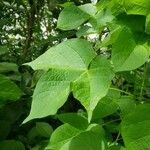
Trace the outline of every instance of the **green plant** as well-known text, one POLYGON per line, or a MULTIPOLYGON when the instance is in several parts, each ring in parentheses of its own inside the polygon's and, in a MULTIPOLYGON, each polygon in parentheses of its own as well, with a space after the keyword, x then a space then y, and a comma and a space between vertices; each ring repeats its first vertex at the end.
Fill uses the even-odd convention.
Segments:
POLYGON ((149 102, 150 96, 150 47, 149 43, 150 31, 150 5, 149 0, 100 0, 95 4, 91 3, 91 0, 1 0, 0 3, 0 62, 0 150, 104 150, 150 150, 150 106, 149 102))
POLYGON ((150 111, 149 96, 147 92, 150 89, 149 66, 150 47, 149 42, 149 27, 150 17, 149 13, 150 5, 149 0, 137 0, 133 1, 129 0, 101 0, 96 6, 92 4, 88 4, 77 6, 71 3, 62 4, 64 8, 58 17, 57 28, 64 30, 75 30, 77 38, 68 39, 51 48, 32 62, 25 64, 30 66, 35 70, 44 70, 44 73, 38 82, 34 91, 31 109, 29 116, 25 119, 24 123, 36 118, 42 118, 51 115, 56 115, 60 121, 64 123, 53 132, 46 150, 97 150, 102 150, 106 149, 115 150, 149 150, 150 142, 150 111), (60 109, 66 102, 71 92, 74 98, 80 102, 84 108, 81 107, 82 111, 67 113, 61 113, 60 109), (100 38, 93 42, 88 40, 91 33, 97 34, 100 38), (105 35, 104 40, 101 39, 105 35))

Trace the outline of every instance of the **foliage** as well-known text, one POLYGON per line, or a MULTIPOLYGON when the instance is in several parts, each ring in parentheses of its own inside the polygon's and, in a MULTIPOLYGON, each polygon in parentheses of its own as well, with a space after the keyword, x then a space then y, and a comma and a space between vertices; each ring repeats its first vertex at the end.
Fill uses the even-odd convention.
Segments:
POLYGON ((82 150, 149 150, 150 140, 150 106, 149 102, 150 96, 150 65, 149 61, 150 53, 150 28, 149 30, 150 15, 149 11, 150 7, 149 0, 137 0, 133 1, 129 0, 101 0, 94 4, 87 1, 51 1, 47 0, 39 1, 25 0, 13 1, 9 0, 9 2, 4 1, 0 3, 2 20, 0 24, 3 28, 1 29, 0 64, 0 107, 1 123, 0 128, 3 132, 0 135, 0 149, 8 150, 10 146, 13 150, 29 149, 34 150, 73 150, 77 149, 82 150), (14 38, 19 37, 18 41, 14 38), (14 16, 11 18, 6 16, 14 16))

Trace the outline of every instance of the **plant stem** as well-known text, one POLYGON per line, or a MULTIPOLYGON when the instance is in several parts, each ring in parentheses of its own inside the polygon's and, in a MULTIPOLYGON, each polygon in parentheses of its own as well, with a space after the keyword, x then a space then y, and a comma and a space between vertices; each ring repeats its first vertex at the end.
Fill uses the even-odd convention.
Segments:
POLYGON ((142 101, 142 99, 144 87, 146 76, 147 69, 146 71, 147 67, 147 62, 144 66, 144 72, 142 81, 140 93, 139 100, 142 101))
POLYGON ((125 94, 132 96, 134 96, 134 95, 128 92, 115 88, 109 88, 112 90, 118 91, 125 94))
POLYGON ((118 119, 113 120, 103 123, 102 126, 103 126, 107 124, 113 123, 114 122, 122 120, 120 118, 118 119))

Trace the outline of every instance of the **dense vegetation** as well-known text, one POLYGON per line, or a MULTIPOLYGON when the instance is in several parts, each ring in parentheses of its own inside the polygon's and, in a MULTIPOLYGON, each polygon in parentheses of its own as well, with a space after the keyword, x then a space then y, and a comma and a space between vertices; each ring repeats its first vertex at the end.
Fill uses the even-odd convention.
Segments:
POLYGON ((0 150, 104 150, 150 150, 150 57, 150 0, 101 0, 97 2, 85 0, 1 0, 0 6, 0 74, 0 150))

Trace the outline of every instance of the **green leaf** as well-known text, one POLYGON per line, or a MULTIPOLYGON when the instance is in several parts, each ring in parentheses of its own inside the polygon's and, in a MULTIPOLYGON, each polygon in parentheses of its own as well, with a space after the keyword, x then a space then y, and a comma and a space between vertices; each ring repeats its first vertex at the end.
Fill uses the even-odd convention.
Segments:
POLYGON ((74 127, 76 127, 78 129, 86 129, 88 126, 88 122, 87 118, 84 117, 76 113, 65 113, 67 114, 62 114, 58 115, 58 119, 64 123, 67 123, 73 126, 74 127))
POLYGON ((150 137, 150 104, 146 103, 148 104, 142 104, 138 106, 137 107, 136 109, 132 111, 133 112, 124 117, 121 126, 121 133, 123 137, 124 143, 125 141, 125 146, 130 150, 147 150, 149 149, 150 137))
POLYGON ((105 97, 100 100, 93 113, 92 120, 103 118, 112 114, 117 111, 118 107, 118 105, 110 98, 106 96, 107 97, 105 97))
POLYGON ((133 70, 141 66, 142 65, 148 60, 149 56, 148 49, 142 45, 137 45, 134 49, 130 55, 125 61, 120 68, 119 66, 117 70, 118 71, 124 71, 133 70))
POLYGON ((119 145, 114 145, 108 148, 110 149, 107 150, 120 150, 121 148, 121 146, 119 145))
POLYGON ((89 65, 91 61, 95 56, 95 54, 91 46, 87 41, 78 39, 73 39, 62 43, 52 48, 31 63, 27 63, 34 69, 42 69, 46 70, 51 69, 43 75, 38 82, 33 95, 33 100, 29 117, 23 122, 26 122, 35 118, 41 118, 49 115, 53 115, 56 114, 57 110, 65 103, 71 90, 70 86, 72 82, 78 78, 81 74, 87 70, 89 65), (43 101, 40 100, 42 99, 43 101))
POLYGON ((90 122, 92 115, 92 113, 96 106, 102 97, 103 98, 107 93, 112 79, 114 75, 110 63, 105 58, 101 57, 98 57, 92 61, 90 67, 88 71, 84 73, 74 82, 73 87, 73 93, 74 97, 80 101, 81 103, 86 109, 88 113, 88 119, 90 122))
POLYGON ((148 14, 146 18, 145 31, 147 34, 150 34, 150 14, 148 14))
MULTIPOLYGON (((115 16, 125 13, 124 5, 124 1, 122 0, 111 0, 111 3, 109 2, 111 4, 110 7, 112 12, 115 16)), ((106 0, 104 0, 104 1, 105 1, 106 0)))
POLYGON ((102 150, 106 148, 106 144, 104 138, 103 131, 99 125, 91 125, 87 131, 82 130, 78 130, 75 128, 67 124, 64 124, 56 129, 52 135, 50 142, 46 149, 47 150, 53 149, 56 150, 74 150, 77 148, 80 150, 85 150, 83 149, 92 150, 102 150))
POLYGON ((27 135, 27 138, 31 141, 35 139, 35 138, 39 136, 39 135, 37 131, 35 125, 34 127, 30 129, 27 135))
POLYGON ((112 31, 109 33, 107 37, 103 40, 101 45, 99 46, 103 47, 111 45, 115 43, 118 38, 118 35, 119 37, 121 30, 122 32, 122 27, 119 26, 117 27, 112 31))
POLYGON ((25 148, 23 144, 19 141, 11 140, 4 140, 6 141, 1 141, 0 144, 0 149, 3 150, 25 150, 25 148))
POLYGON ((121 14, 116 18, 116 20, 117 18, 116 23, 122 27, 125 26, 129 28, 131 28, 129 29, 135 32, 144 32, 145 28, 145 16, 133 15, 121 14))
POLYGON ((89 26, 85 25, 86 26, 83 26, 78 30, 76 34, 78 38, 83 37, 81 36, 85 36, 95 33, 96 33, 98 32, 89 26))
POLYGON ((124 116, 131 112, 136 108, 136 104, 134 99, 132 98, 134 97, 125 96, 120 97, 122 98, 116 99, 114 101, 119 107, 122 115, 124 116))
POLYGON ((36 124, 36 128, 37 132, 40 136, 49 138, 51 135, 53 131, 53 129, 48 123, 42 122, 37 122, 36 124))
POLYGON ((90 22, 96 30, 97 28, 98 30, 103 28, 110 22, 114 19, 114 17, 111 12, 111 11, 107 9, 108 10, 104 10, 100 11, 97 13, 96 14, 90 21, 90 22))
POLYGON ((65 7, 63 11, 60 13, 57 24, 57 28, 64 30, 70 30, 75 29, 85 22, 89 19, 90 15, 81 10, 81 9, 74 5, 70 5, 70 6, 65 7))
POLYGON ((89 64, 91 61, 95 56, 95 53, 90 43, 85 40, 81 39, 72 39, 68 40, 59 44, 58 45, 51 48, 42 55, 35 60, 29 63, 26 64, 29 65, 35 70, 39 70, 41 69, 43 70, 47 70, 51 68, 67 70, 72 70, 83 71, 87 69, 89 64))
POLYGON ((77 150, 75 149, 82 150, 102 150, 106 149, 106 145, 104 140, 103 139, 99 134, 89 131, 85 132, 84 132, 80 134, 75 137, 70 141, 63 146, 60 150, 77 150))
POLYGON ((148 14, 150 9, 150 5, 149 0, 133 0, 135 1, 131 0, 123 0, 124 2, 124 6, 126 10, 127 14, 142 15, 147 15, 148 14))
POLYGON ((100 0, 102 1, 98 1, 96 5, 98 10, 100 11, 104 9, 109 8, 111 5, 111 0, 100 0))
POLYGON ((90 15, 90 16, 94 16, 96 14, 97 10, 96 6, 95 6, 92 4, 90 3, 86 3, 88 4, 80 5, 78 8, 80 9, 84 12, 90 15))
POLYGON ((68 124, 63 124, 65 125, 60 126, 54 131, 52 135, 49 143, 46 149, 47 150, 52 149, 56 150, 60 150, 60 149, 63 145, 69 141, 75 136, 77 135, 81 132, 83 131, 81 130, 79 130, 75 128, 68 124))
POLYGON ((70 82, 78 77, 78 71, 77 73, 65 70, 59 70, 51 69, 42 76, 39 80, 34 91, 32 104, 31 109, 29 116, 25 119, 24 123, 32 119, 36 118, 40 118, 45 117, 49 115, 53 115, 56 114, 57 111, 66 101, 70 92, 70 82))
POLYGON ((149 56, 148 50, 145 46, 141 45, 136 45, 136 43, 134 39, 133 35, 129 29, 124 27, 117 38, 116 42, 112 45, 112 61, 114 65, 115 69, 116 72, 120 71, 124 71, 133 70, 139 67, 145 63, 148 60, 149 56))
POLYGON ((8 52, 10 50, 6 47, 8 46, 0 46, 0 55, 2 55, 8 52))
POLYGON ((9 100, 16 100, 20 98, 22 94, 22 92, 17 85, 10 80, 5 76, 0 74, 0 99, 4 101, 9 100))
POLYGON ((6 138, 8 135, 11 129, 11 123, 9 121, 1 120, 0 121, 0 132, 1 130, 0 135, 0 140, 2 140, 6 139, 6 138))
POLYGON ((18 72, 18 66, 14 63, 3 62, 1 63, 0 64, 0 73, 3 73, 11 71, 16 72, 18 72))

